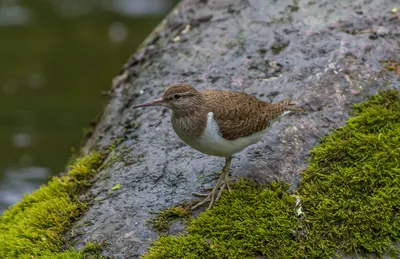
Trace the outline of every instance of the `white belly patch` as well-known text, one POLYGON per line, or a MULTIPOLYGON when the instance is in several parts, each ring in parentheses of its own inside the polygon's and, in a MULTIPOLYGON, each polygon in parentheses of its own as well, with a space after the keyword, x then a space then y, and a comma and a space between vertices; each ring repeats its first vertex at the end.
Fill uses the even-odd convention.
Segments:
POLYGON ((214 113, 209 111, 207 121, 207 126, 203 134, 200 138, 192 138, 188 137, 177 129, 175 129, 178 136, 187 144, 197 150, 203 153, 210 155, 224 157, 232 156, 234 154, 241 151, 248 146, 257 142, 261 139, 266 130, 261 131, 245 137, 239 138, 234 140, 230 140, 224 139, 221 135, 219 127, 214 118, 214 113))

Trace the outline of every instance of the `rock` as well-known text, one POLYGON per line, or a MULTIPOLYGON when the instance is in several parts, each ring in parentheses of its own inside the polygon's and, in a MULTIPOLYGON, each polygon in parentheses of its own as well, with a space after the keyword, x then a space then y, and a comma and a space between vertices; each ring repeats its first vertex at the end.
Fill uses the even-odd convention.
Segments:
POLYGON ((400 27, 400 19, 391 17, 391 1, 370 0, 340 1, 302 1, 296 4, 292 0, 206 1, 184 0, 176 8, 146 40, 136 54, 132 56, 113 82, 110 101, 95 129, 83 148, 84 154, 94 150, 104 151, 113 145, 117 145, 106 161, 107 165, 99 174, 87 196, 96 198, 79 221, 75 223, 69 239, 78 247, 89 241, 109 242, 103 254, 119 258, 138 258, 159 235, 145 224, 153 215, 149 212, 156 212, 195 198, 191 194, 214 184, 214 178, 206 176, 219 171, 224 163, 223 159, 204 155, 183 144, 173 131, 170 124, 170 112, 161 108, 131 109, 133 105, 161 96, 166 86, 178 82, 186 82, 200 89, 220 89, 246 92, 268 101, 278 101, 289 97, 307 112, 287 117, 274 124, 262 140, 235 156, 232 163, 232 178, 250 177, 262 183, 277 179, 281 179, 291 184, 294 191, 306 165, 310 149, 332 130, 343 125, 348 117, 349 107, 385 86, 400 89, 398 74, 383 71, 385 66, 380 60, 391 59, 400 59, 397 36, 390 33, 400 27), (385 35, 384 40, 374 39, 372 27, 377 28, 376 35, 385 35), (110 190, 118 183, 121 187, 115 191, 110 190), (205 185, 204 180, 213 180, 205 185))

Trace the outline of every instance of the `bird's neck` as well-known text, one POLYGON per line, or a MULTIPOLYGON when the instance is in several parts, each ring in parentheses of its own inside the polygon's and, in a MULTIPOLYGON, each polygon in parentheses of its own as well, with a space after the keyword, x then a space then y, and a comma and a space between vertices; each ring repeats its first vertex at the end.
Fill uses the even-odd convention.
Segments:
POLYGON ((179 112, 173 112, 172 115, 171 121, 174 129, 178 135, 183 134, 187 137, 191 137, 196 138, 201 137, 207 125, 207 113, 205 105, 200 105, 195 108, 189 110, 191 111, 179 112))

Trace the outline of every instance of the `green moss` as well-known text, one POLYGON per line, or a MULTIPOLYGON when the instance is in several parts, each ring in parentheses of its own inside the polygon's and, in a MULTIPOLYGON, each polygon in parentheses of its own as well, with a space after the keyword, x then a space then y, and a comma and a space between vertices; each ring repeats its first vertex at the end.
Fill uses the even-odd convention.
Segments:
POLYGON ((267 53, 267 50, 264 48, 260 48, 258 51, 259 54, 263 56, 267 53))
POLYGON ((368 102, 354 106, 355 116, 349 120, 345 126, 337 130, 329 136, 318 146, 313 149, 311 162, 301 181, 300 191, 303 209, 306 215, 308 236, 311 244, 308 252, 317 258, 327 255, 335 255, 339 249, 348 254, 374 253, 381 255, 385 253, 395 241, 400 241, 400 218, 398 214, 400 210, 400 103, 397 91, 387 91, 371 98, 368 102))
POLYGON ((188 208, 180 206, 176 207, 174 206, 166 210, 159 212, 157 216, 152 218, 149 222, 149 223, 153 228, 154 229, 161 232, 166 231, 169 229, 172 223, 181 219, 187 220, 190 218, 191 214, 190 210, 188 208))
POLYGON ((277 55, 286 48, 289 44, 289 42, 287 41, 282 41, 280 40, 275 43, 275 44, 271 46, 272 53, 275 55, 277 55))
MULTIPOLYGON (((36 258, 49 255, 55 256, 55 253, 59 252, 63 239, 63 233, 70 225, 73 220, 80 216, 85 206, 77 197, 82 189, 90 185, 88 181, 94 174, 102 161, 102 156, 96 153, 91 154, 91 155, 77 159, 75 163, 68 169, 68 173, 61 177, 53 177, 46 186, 43 186, 31 194, 26 195, 15 205, 6 210, 0 218, 0 258, 36 258)), ((79 258, 77 257, 69 257, 73 251, 67 251, 64 258, 79 258)))
POLYGON ((381 62, 386 64, 385 67, 386 70, 391 71, 393 72, 399 76, 400 76, 400 62, 393 60, 382 60, 381 62))
POLYGON ((143 258, 247 258, 260 254, 266 255, 270 258, 278 258, 289 257, 296 253, 299 247, 296 238, 299 227, 299 221, 295 214, 295 198, 287 193, 288 186, 274 182, 267 188, 262 188, 258 185, 245 180, 241 180, 235 184, 232 193, 228 195, 222 195, 221 199, 212 209, 200 214, 198 218, 192 221, 187 228, 188 234, 177 236, 162 236, 143 258))
POLYGON ((373 253, 381 257, 385 255, 396 259, 398 251, 393 248, 393 243, 400 241, 400 151, 400 107, 399 92, 391 90, 380 93, 364 103, 354 106, 354 117, 350 119, 344 127, 338 129, 323 140, 321 144, 313 149, 309 166, 303 175, 298 192, 301 203, 301 217, 297 217, 296 198, 288 193, 287 186, 272 181, 266 189, 243 180, 235 184, 234 189, 230 194, 224 193, 218 203, 212 209, 202 213, 187 226, 187 235, 172 236, 162 235, 142 258, 148 259, 159 258, 253 258, 258 255, 268 258, 325 258, 340 257, 343 253, 360 257, 373 253))
POLYGON ((288 5, 288 10, 289 8, 290 12, 297 12, 299 9, 299 0, 294 0, 292 4, 290 5, 288 5))
MULTIPOLYGON (((34 257, 36 259, 99 259, 103 258, 100 254, 103 248, 100 244, 92 243, 87 243, 83 249, 79 251, 72 249, 58 253, 59 252, 43 251, 40 256, 34 257)), ((25 258, 33 258, 28 256, 25 258)))

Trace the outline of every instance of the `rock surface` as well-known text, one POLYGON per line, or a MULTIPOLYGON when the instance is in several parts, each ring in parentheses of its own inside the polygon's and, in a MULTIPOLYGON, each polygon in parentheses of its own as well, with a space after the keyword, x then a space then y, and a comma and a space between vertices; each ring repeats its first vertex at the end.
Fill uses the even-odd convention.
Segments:
MULTIPOLYGON (((287 117, 274 124, 262 140, 234 157, 232 164, 232 178, 248 177, 262 183, 277 179, 287 181, 295 189, 312 147, 325 135, 345 123, 351 105, 365 99, 367 95, 376 93, 378 89, 389 87, 400 89, 399 75, 384 70, 385 64, 380 61, 387 59, 400 60, 400 14, 391 12, 394 2, 389 0, 322 1, 224 0, 184 0, 176 8, 149 37, 135 55, 131 57, 114 81, 111 99, 93 133, 83 149, 84 154, 93 150, 104 150, 113 145, 117 146, 105 162, 109 164, 100 172, 88 194, 93 201, 84 215, 74 226, 69 236, 78 247, 89 241, 108 242, 103 255, 118 258, 138 258, 159 235, 145 224, 153 213, 195 198, 191 194, 213 185, 216 175, 223 166, 223 159, 204 155, 188 147, 175 135, 170 124, 170 112, 161 108, 131 109, 133 105, 161 96, 166 86, 178 82, 186 82, 200 89, 221 89, 246 92, 267 101, 277 101, 290 97, 307 112, 287 117), (119 183, 121 188, 112 190, 119 183)), ((181 232, 182 227, 175 224, 170 233, 181 232)))

